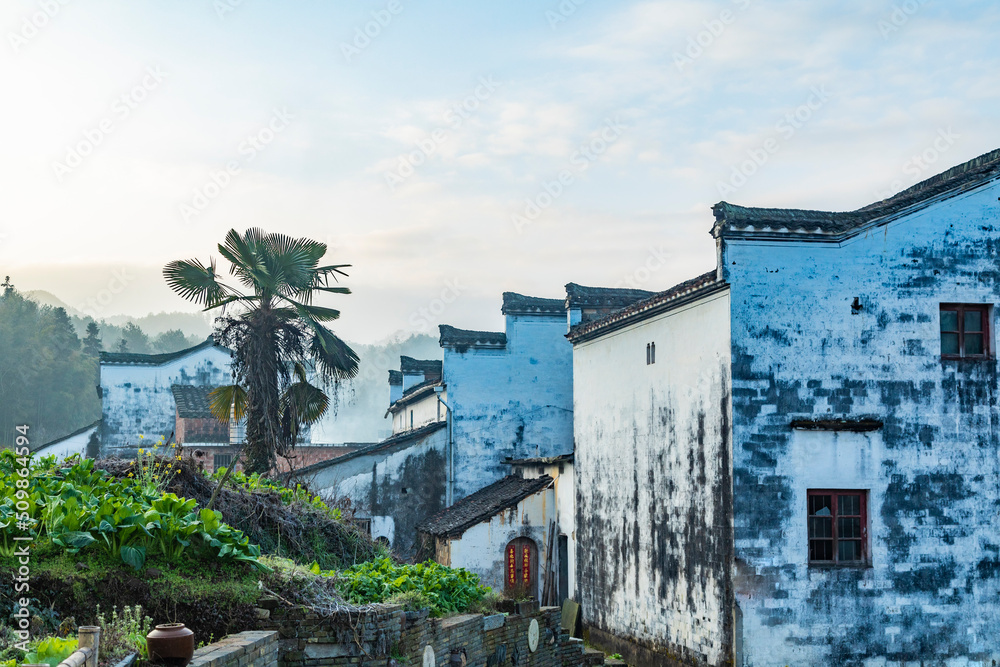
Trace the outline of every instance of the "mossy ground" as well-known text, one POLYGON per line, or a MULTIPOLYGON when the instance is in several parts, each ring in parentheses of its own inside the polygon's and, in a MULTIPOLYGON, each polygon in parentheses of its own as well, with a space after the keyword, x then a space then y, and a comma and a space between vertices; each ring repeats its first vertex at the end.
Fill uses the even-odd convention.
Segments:
MULTIPOLYGON (((77 625, 94 624, 97 604, 106 614, 116 607, 140 605, 155 623, 183 622, 195 632, 198 641, 216 638, 256 627, 256 602, 260 596, 260 573, 244 563, 189 559, 179 564, 169 564, 152 556, 142 571, 133 570, 93 545, 76 555, 66 554, 43 539, 31 552, 30 597, 38 601, 34 604, 39 622, 51 626, 43 629, 50 631, 64 619, 73 617, 77 625)), ((0 558, 0 576, 9 582, 16 565, 14 559, 0 558)), ((3 598, 13 594, 12 586, 0 593, 0 604, 10 609, 14 602, 3 598)))

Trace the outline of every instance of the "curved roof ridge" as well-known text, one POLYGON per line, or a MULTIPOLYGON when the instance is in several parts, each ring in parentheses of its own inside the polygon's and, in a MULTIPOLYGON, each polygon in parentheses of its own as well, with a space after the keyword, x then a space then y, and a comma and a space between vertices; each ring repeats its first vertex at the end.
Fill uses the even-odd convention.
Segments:
POLYGON ((729 233, 754 233, 771 232, 839 236, 849 234, 866 224, 942 195, 967 189, 1000 177, 1000 149, 996 149, 924 180, 890 197, 852 211, 824 211, 804 209, 752 207, 736 205, 723 200, 712 207, 716 220, 712 232, 714 236, 725 236, 729 233))

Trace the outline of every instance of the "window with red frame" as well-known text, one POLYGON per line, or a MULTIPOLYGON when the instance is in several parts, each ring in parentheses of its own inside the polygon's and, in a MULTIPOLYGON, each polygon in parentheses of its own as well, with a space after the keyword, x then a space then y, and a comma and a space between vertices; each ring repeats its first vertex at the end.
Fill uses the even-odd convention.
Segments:
POLYGON ((941 357, 946 358, 963 359, 961 358, 980 359, 989 358, 991 354, 989 335, 989 306, 968 304, 940 304, 941 357))
POLYGON ((867 492, 859 490, 808 490, 808 530, 810 563, 860 565, 866 563, 868 558, 867 505, 867 492))

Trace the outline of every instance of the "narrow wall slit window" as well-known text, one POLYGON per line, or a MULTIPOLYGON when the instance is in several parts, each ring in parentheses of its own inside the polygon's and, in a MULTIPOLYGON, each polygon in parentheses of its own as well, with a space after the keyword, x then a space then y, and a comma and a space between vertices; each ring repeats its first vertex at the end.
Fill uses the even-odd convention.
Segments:
POLYGON ((961 359, 982 359, 989 358, 991 354, 990 337, 989 306, 981 304, 941 304, 940 309, 941 354, 942 358, 961 359))
POLYGON ((652 343, 647 343, 646 350, 646 364, 650 365, 655 363, 655 342, 650 342, 652 343))
POLYGON ((862 565, 868 561, 867 491, 857 490, 809 490, 807 494, 808 500, 808 519, 809 563, 828 564, 862 565))

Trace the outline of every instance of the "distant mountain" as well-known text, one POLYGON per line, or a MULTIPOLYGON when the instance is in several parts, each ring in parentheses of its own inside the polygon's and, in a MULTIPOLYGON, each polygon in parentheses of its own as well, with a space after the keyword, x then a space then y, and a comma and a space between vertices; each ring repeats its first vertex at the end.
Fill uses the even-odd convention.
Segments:
POLYGON ((327 416, 312 429, 313 442, 331 443, 354 442, 377 442, 387 437, 391 432, 391 420, 384 418, 389 402, 388 370, 399 370, 399 356, 404 355, 420 359, 442 359, 443 353, 437 337, 424 334, 410 334, 400 332, 375 344, 361 344, 349 343, 361 359, 358 377, 353 380, 341 383, 331 394, 331 408, 327 416))

